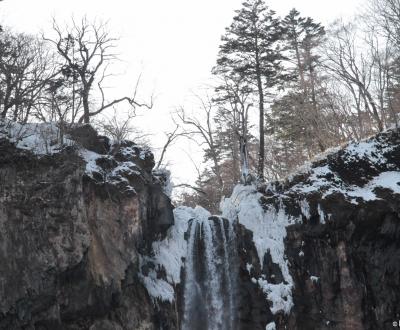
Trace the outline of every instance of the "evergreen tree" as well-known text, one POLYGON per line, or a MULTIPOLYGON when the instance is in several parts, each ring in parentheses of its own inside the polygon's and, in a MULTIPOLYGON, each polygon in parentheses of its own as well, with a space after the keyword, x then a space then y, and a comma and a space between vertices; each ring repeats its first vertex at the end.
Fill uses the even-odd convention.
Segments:
POLYGON ((226 33, 222 38, 222 43, 217 61, 217 66, 213 73, 234 76, 238 76, 244 79, 248 85, 256 94, 258 98, 259 118, 259 146, 258 175, 261 180, 264 180, 265 146, 264 131, 265 109, 265 98, 267 90, 276 85, 281 69, 280 61, 282 57, 279 50, 278 42, 282 36, 282 29, 279 21, 275 16, 275 12, 268 9, 263 0, 246 0, 243 4, 242 9, 238 10, 231 26, 226 29, 226 33))
MULTIPOLYGON (((292 9, 282 22, 283 29, 285 33, 285 54, 288 70, 285 88, 287 92, 279 99, 273 102, 271 118, 272 124, 268 127, 270 132, 274 131, 275 137, 285 142, 285 148, 287 145, 300 147, 300 149, 306 150, 310 158, 314 153, 314 143, 320 151, 325 151, 327 144, 324 130, 326 125, 322 107, 322 101, 317 98, 326 92, 320 83, 322 78, 317 73, 319 62, 319 57, 316 49, 321 43, 325 34, 325 30, 321 24, 315 22, 310 18, 302 17, 296 9, 292 9)), ((293 159, 303 160, 305 158, 297 156, 293 159)), ((294 154, 298 155, 301 151, 297 150, 294 154)))
POLYGON ((315 54, 315 49, 320 45, 325 34, 324 28, 321 24, 314 22, 312 18, 308 17, 301 17, 300 14, 296 9, 292 9, 282 22, 284 30, 288 53, 287 58, 291 63, 295 65, 294 76, 298 82, 299 86, 305 94, 310 94, 315 100, 315 93, 311 95, 315 89, 315 68, 318 63, 319 56, 315 54))

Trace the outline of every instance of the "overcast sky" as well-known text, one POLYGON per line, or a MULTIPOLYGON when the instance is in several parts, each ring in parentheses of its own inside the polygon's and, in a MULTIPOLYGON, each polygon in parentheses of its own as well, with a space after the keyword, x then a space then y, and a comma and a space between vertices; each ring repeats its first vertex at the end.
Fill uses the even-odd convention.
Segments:
MULTIPOLYGON (((110 92, 117 96, 128 93, 139 73, 143 73, 142 95, 149 95, 154 91, 157 97, 154 108, 149 111, 140 111, 141 115, 137 120, 137 125, 143 130, 153 133, 152 142, 154 147, 162 145, 164 131, 168 131, 172 125, 168 114, 182 104, 191 107, 190 94, 204 84, 210 79, 210 71, 215 63, 220 37, 224 32, 224 28, 230 24, 234 15, 234 10, 240 8, 242 0, 116 0, 109 1, 88 0, 6 0, 0 3, 0 16, 3 24, 13 27, 17 30, 32 33, 49 30, 51 20, 53 16, 59 20, 65 20, 72 16, 78 17, 86 13, 89 19, 97 17, 108 21, 113 34, 120 37, 118 45, 121 60, 118 80, 113 81, 114 89, 110 92)), ((283 17, 294 6, 305 16, 311 16, 316 20, 326 24, 341 16, 349 17, 358 12, 364 0, 271 0, 266 3, 283 17)), ((200 162, 201 156, 196 147, 187 143, 182 143, 173 147, 168 154, 175 181, 192 181, 195 175, 194 168, 186 153, 190 154, 196 162, 200 162)))

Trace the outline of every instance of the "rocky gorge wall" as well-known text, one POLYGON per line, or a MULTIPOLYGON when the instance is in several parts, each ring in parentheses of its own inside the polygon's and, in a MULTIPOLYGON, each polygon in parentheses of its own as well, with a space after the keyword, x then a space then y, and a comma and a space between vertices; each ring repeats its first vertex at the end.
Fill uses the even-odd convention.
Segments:
POLYGON ((100 137, 89 127, 82 127, 69 134, 76 144, 49 154, 38 154, 34 149, 21 147, 7 137, 0 140, 0 329, 99 329, 155 329, 175 322, 171 307, 166 303, 163 310, 166 315, 158 312, 138 276, 140 254, 148 252, 150 242, 160 237, 173 222, 172 207, 169 199, 164 193, 160 180, 152 175, 154 160, 151 153, 127 142, 119 147, 110 146, 107 139, 100 137))
MULTIPOLYGON (((299 199, 299 193, 304 199, 302 217, 303 222, 288 227, 285 244, 294 284, 293 296, 294 306, 289 322, 290 329, 394 329, 400 315, 400 162, 400 135, 398 130, 390 130, 361 143, 349 145, 314 164, 313 174, 305 179, 301 175, 281 188, 287 191, 291 199, 299 199), (314 189, 306 189, 306 185, 318 187, 314 189), (299 185, 298 180, 309 181, 299 185)), ((295 208, 288 205, 287 209, 296 214, 295 208)))
POLYGON ((397 327, 400 311, 400 212, 400 134, 398 130, 389 130, 369 139, 331 151, 283 182, 277 182, 251 189, 239 188, 229 200, 236 199, 236 218, 244 225, 238 238, 241 242, 241 277, 244 300, 259 301, 250 308, 244 308, 240 313, 251 325, 245 329, 335 329, 339 330, 392 329, 397 327), (263 221, 256 226, 257 218, 254 213, 242 214, 247 204, 255 198, 263 208, 263 221), (249 282, 258 283, 267 298, 267 308, 261 304, 254 287, 249 282), (291 293, 285 297, 284 291, 278 292, 278 300, 276 294, 279 283, 290 289, 291 293), (262 258, 255 257, 254 247, 260 251, 260 241, 265 244, 262 258), (280 297, 283 304, 277 309, 280 297), (286 229, 283 233, 278 229, 282 226, 286 229), (286 266, 290 273, 285 275, 286 266))
POLYGON ((400 188, 400 134, 398 130, 388 130, 373 138, 332 150, 284 181, 260 185, 237 186, 232 195, 221 202, 221 216, 213 216, 203 208, 173 207, 164 191, 166 177, 153 171, 154 161, 151 152, 126 141, 117 147, 86 125, 70 131, 64 147, 38 142, 29 131, 24 138, 15 139, 0 132, 0 329, 87 329, 91 330, 132 329, 185 329, 272 330, 276 329, 323 330, 393 329, 393 324, 400 316, 399 222, 400 188))

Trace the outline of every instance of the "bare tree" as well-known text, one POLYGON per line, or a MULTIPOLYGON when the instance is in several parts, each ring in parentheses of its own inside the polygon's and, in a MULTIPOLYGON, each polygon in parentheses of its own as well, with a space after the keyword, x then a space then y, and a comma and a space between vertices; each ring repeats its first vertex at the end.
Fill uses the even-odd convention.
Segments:
MULTIPOLYGON (((357 97, 361 96, 361 101, 366 111, 370 114, 374 121, 378 131, 382 131, 384 127, 382 115, 382 109, 380 109, 372 92, 373 74, 375 63, 375 58, 371 57, 370 54, 363 52, 358 52, 359 46, 357 43, 360 39, 357 38, 355 26, 351 24, 345 24, 342 22, 336 22, 339 28, 332 31, 332 35, 327 44, 324 45, 326 61, 324 63, 325 67, 348 87, 357 102, 361 102, 357 97)), ((359 107, 359 114, 361 117, 361 108, 359 107)))
POLYGON ((188 138, 195 139, 195 137, 200 137, 201 145, 205 145, 206 157, 212 161, 213 165, 212 170, 217 179, 220 192, 222 193, 224 184, 222 178, 217 145, 215 141, 215 129, 213 125, 213 120, 215 112, 215 108, 211 98, 207 95, 204 99, 198 96, 196 96, 200 104, 200 108, 199 108, 201 115, 195 116, 188 116, 185 112, 184 108, 181 108, 177 113, 178 118, 183 125, 183 127, 185 134, 188 138))
POLYGON ((181 131, 180 132, 180 127, 177 123, 173 131, 165 133, 166 137, 166 141, 163 146, 162 149, 159 159, 156 165, 155 169, 159 169, 162 165, 166 154, 168 149, 178 138, 186 135, 186 133, 181 131))
POLYGON ((32 109, 36 103, 47 84, 55 74, 55 69, 48 63, 51 63, 51 56, 45 46, 35 37, 19 33, 14 33, 8 30, 2 32, 0 39, 1 46, 0 57, 0 114, 2 118, 9 117, 14 120, 27 121, 32 109))
POLYGON ((400 0, 369 0, 369 7, 367 11, 367 16, 370 23, 376 27, 380 27, 383 31, 385 35, 392 44, 397 46, 397 48, 400 47, 400 0))
MULTIPOLYGON (((221 83, 216 90, 217 94, 214 100, 219 105, 219 110, 215 117, 215 121, 219 124, 220 129, 233 133, 231 137, 232 141, 228 144, 232 146, 231 154, 234 166, 233 174, 235 183, 235 174, 240 171, 240 179, 242 183, 247 184, 250 180, 250 175, 248 149, 249 129, 249 110, 253 105, 251 96, 252 92, 243 82, 240 77, 235 78, 224 76, 221 83), (236 170, 236 163, 240 163, 240 170, 236 170), (239 160, 236 159, 239 154, 239 160)), ((224 147, 220 146, 221 150, 224 147)))
POLYGON ((142 103, 137 101, 137 93, 140 82, 140 75, 137 81, 131 96, 125 96, 109 101, 107 101, 104 91, 104 80, 111 75, 107 71, 109 64, 117 59, 117 55, 114 51, 116 46, 117 39, 111 36, 107 29, 107 24, 103 22, 89 22, 85 16, 78 22, 72 19, 72 25, 61 28, 53 18, 53 30, 55 33, 55 38, 50 38, 44 37, 44 39, 52 44, 56 47, 58 53, 63 61, 62 66, 64 74, 69 77, 74 81, 73 88, 77 88, 82 99, 83 113, 78 122, 90 123, 90 118, 122 102, 126 102, 135 109, 137 107, 142 107, 151 108, 153 103, 152 97, 149 103, 142 103), (94 110, 91 102, 96 91, 100 96, 101 100, 99 105, 94 110))
MULTIPOLYGON (((116 108, 113 108, 113 112, 111 116, 105 116, 101 119, 95 121, 95 126, 97 126, 104 134, 112 139, 115 145, 119 146, 124 140, 130 139, 134 139, 142 143, 144 138, 145 138, 149 135, 141 132, 133 125, 133 118, 135 118, 136 114, 131 108, 123 113, 120 109, 118 112, 116 108)), ((144 144, 148 144, 145 141, 144 144)))
POLYGON ((376 80, 374 85, 381 108, 388 111, 384 114, 386 119, 398 126, 398 120, 397 115, 400 110, 398 104, 398 96, 400 92, 399 74, 400 68, 398 52, 400 49, 400 0, 370 0, 366 11, 362 17, 368 32, 366 40, 371 54, 375 61, 375 72, 376 80))

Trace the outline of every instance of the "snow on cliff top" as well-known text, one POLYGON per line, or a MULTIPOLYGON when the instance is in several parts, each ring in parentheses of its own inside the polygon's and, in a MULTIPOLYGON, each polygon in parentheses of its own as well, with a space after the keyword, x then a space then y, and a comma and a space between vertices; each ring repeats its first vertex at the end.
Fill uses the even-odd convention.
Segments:
MULTIPOLYGON (((112 184, 119 187, 121 191, 125 192, 136 193, 132 181, 136 177, 141 177, 150 180, 158 180, 163 187, 167 182, 161 182, 162 173, 157 176, 151 177, 150 172, 154 165, 153 155, 149 149, 144 147, 140 147, 133 142, 123 141, 121 145, 109 142, 108 138, 99 136, 96 130, 89 125, 77 125, 69 130, 64 135, 60 144, 61 137, 60 130, 56 123, 28 123, 22 124, 15 122, 5 120, 0 122, 0 139, 6 139, 15 144, 16 148, 29 151, 38 156, 38 157, 60 153, 66 146, 76 146, 78 153, 86 163, 85 173, 96 182, 112 184)), ((165 173, 166 179, 163 181, 169 181, 165 173)))
POLYGON ((141 186, 140 182, 158 182, 163 189, 166 190, 165 186, 168 180, 164 178, 161 174, 153 175, 152 170, 154 163, 153 155, 150 150, 140 147, 129 141, 124 141, 120 144, 111 145, 106 153, 98 153, 94 151, 83 148, 79 148, 79 155, 83 158, 86 163, 86 169, 85 173, 95 182, 99 184, 109 184, 118 187, 119 192, 136 194, 135 185, 141 186))
MULTIPOLYGON (((301 168, 298 172, 289 176, 285 183, 287 187, 285 193, 296 193, 300 195, 304 195, 321 192, 323 198, 336 193, 340 193, 346 197, 352 203, 357 204, 359 199, 367 201, 378 199, 375 190, 379 188, 391 189, 394 193, 400 193, 400 171, 399 165, 400 155, 400 142, 399 131, 395 130, 388 130, 376 136, 360 142, 352 142, 342 149, 337 148, 317 157, 317 161, 301 168)), ((275 190, 271 184, 268 189, 275 190)))
POLYGON ((22 124, 10 121, 0 121, 0 138, 5 138, 16 145, 17 148, 31 151, 35 154, 40 155, 53 154, 59 152, 63 147, 63 145, 71 145, 74 143, 69 139, 64 139, 64 143, 62 146, 58 141, 60 137, 58 127, 53 123, 28 123, 22 124))

